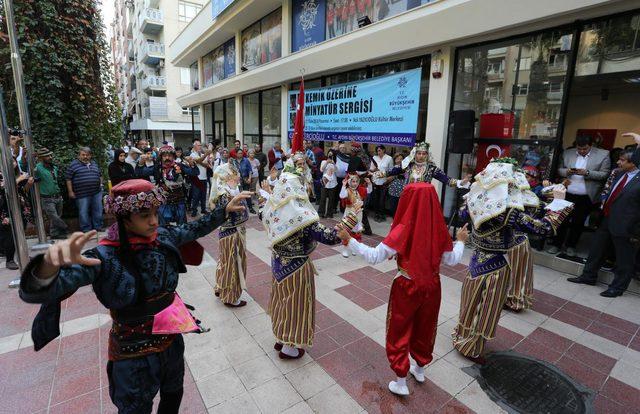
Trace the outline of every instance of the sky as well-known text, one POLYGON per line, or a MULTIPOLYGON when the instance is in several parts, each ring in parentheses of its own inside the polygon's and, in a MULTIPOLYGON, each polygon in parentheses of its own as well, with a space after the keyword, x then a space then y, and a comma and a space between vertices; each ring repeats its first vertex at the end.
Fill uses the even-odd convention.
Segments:
POLYGON ((106 29, 105 36, 108 42, 111 37, 111 24, 114 18, 114 0, 102 0, 101 9, 102 16, 106 29))

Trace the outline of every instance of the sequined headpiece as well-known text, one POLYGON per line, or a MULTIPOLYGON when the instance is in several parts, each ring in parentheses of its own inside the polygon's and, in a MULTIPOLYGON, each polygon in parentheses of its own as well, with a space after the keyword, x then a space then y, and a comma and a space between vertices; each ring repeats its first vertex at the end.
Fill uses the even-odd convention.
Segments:
POLYGON ((120 183, 112 188, 110 194, 105 197, 105 212, 120 216, 125 216, 129 214, 138 212, 162 205, 166 202, 166 197, 163 191, 148 181, 140 179, 132 179, 120 183))
POLYGON ((416 151, 429 151, 430 145, 428 142, 424 141, 416 143, 415 147, 414 147, 416 151))

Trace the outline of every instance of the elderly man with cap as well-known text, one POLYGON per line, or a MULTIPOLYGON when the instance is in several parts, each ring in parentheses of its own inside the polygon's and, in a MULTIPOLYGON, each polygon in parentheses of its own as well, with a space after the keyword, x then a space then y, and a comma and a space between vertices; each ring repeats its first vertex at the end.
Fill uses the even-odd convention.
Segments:
MULTIPOLYGON (((604 194, 601 207, 604 217, 592 240, 590 251, 582 275, 568 279, 569 282, 596 285, 598 272, 612 246, 615 250, 616 264, 614 272, 615 277, 606 290, 599 294, 604 297, 614 297, 621 296, 628 286, 635 271, 635 261, 640 245, 640 173, 640 147, 635 150, 626 150, 620 156, 618 162, 618 169, 613 177, 612 184, 608 192, 604 194)), ((640 145, 640 135, 628 133, 624 136, 632 136, 640 145)))
POLYGON ((225 221, 229 213, 241 211, 245 208, 241 202, 251 194, 240 194, 223 206, 193 222, 178 226, 158 227, 158 208, 166 202, 163 191, 146 180, 134 179, 125 181, 115 186, 105 201, 107 211, 115 215, 116 220, 98 246, 82 252, 87 242, 96 236, 96 232, 75 233, 69 238, 53 245, 43 254, 36 256, 26 267, 21 277, 20 296, 25 302, 43 304, 34 321, 32 332, 35 349, 39 350, 59 335, 60 304, 82 286, 91 285, 99 301, 110 311, 112 326, 109 335, 107 374, 110 398, 120 413, 151 413, 155 395, 160 392, 159 413, 178 413, 183 393, 184 361, 184 345, 182 334, 203 331, 176 292, 180 273, 186 273, 185 264, 199 264, 193 253, 198 245, 192 242, 210 233, 225 221), (193 261, 187 262, 189 252, 193 261))
POLYGON ((53 153, 46 148, 39 148, 36 152, 38 158, 38 162, 35 167, 34 178, 39 184, 39 190, 42 202, 42 208, 48 219, 49 223, 49 232, 51 238, 62 238, 66 237, 68 230, 67 224, 61 219, 63 206, 63 201, 59 184, 59 169, 53 162, 53 153))
POLYGON ((142 152, 142 151, 135 147, 130 147, 126 158, 125 157, 125 162, 129 164, 135 169, 138 164, 138 161, 142 152))

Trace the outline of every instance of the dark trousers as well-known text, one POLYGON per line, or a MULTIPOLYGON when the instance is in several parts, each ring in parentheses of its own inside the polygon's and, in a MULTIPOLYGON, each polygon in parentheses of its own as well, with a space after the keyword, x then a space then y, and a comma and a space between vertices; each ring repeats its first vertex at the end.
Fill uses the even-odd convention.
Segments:
POLYGON ((198 205, 200 206, 201 212, 203 215, 206 211, 206 199, 207 183, 205 180, 201 180, 201 189, 197 184, 193 184, 192 187, 191 214, 194 215, 197 213, 198 205))
POLYGON ((386 187, 384 186, 374 185, 370 198, 369 210, 375 212, 376 217, 385 218, 385 203, 386 187))
POLYGON ((390 211, 391 213, 392 218, 394 217, 396 212, 399 201, 399 197, 389 196, 390 211))
POLYGON ((107 362, 107 371, 110 397, 113 403, 118 409, 118 414, 144 414, 152 412, 153 400, 156 394, 160 392, 159 414, 178 414, 183 392, 184 366, 184 344, 182 336, 178 335, 166 351, 135 358, 107 362))
POLYGON ((553 240, 553 244, 560 249, 564 243, 568 247, 575 248, 584 229, 584 223, 593 208, 593 204, 588 195, 578 195, 567 193, 566 196, 566 200, 574 203, 574 208, 571 214, 562 224, 558 230, 556 237, 553 240))
MULTIPOLYGON (((333 205, 330 205, 332 211, 338 211, 338 205, 340 201, 340 197, 339 197, 341 186, 342 188, 342 180, 338 178, 338 185, 331 190, 334 192, 334 198, 333 205)), ((342 211, 344 209, 340 208, 341 212, 342 211)))
POLYGON ((15 246, 12 231, 11 225, 0 225, 0 246, 6 258, 6 262, 13 261, 15 253, 15 246))
POLYGON ((320 197, 318 214, 321 216, 330 216, 336 213, 335 207, 335 203, 336 193, 334 188, 328 189, 322 186, 320 193, 320 197))
POLYGON ((617 292, 622 292, 626 290, 635 272, 635 263, 639 248, 638 244, 633 242, 627 237, 622 237, 612 236, 609 230, 608 221, 613 217, 605 217, 592 239, 588 258, 581 276, 584 279, 596 281, 599 269, 607 257, 608 253, 612 246, 615 250, 616 262, 613 280, 608 288, 617 292))
MULTIPOLYGON (((245 191, 251 191, 251 182, 248 183, 246 182, 244 177, 242 180, 242 190, 245 191)), ((250 198, 246 199, 247 204, 248 208, 252 209, 253 208, 253 204, 251 196, 250 198)))

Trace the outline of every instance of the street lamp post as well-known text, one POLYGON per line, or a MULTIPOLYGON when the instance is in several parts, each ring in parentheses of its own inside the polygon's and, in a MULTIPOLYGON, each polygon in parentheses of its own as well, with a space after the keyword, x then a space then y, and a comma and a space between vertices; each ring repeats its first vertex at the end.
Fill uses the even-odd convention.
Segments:
MULTIPOLYGON (((13 10, 13 0, 4 0, 4 4, 8 35, 10 40, 11 58, 16 96, 21 125, 24 132, 24 139, 27 155, 29 171, 33 174, 35 170, 34 151, 30 121, 26 93, 23 76, 23 68, 17 38, 13 10)), ((35 183, 35 187, 33 191, 33 198, 35 206, 34 216, 39 244, 33 247, 37 250, 42 249, 47 242, 43 216, 42 211, 42 205, 39 190, 39 183, 35 183)), ((25 266, 27 262, 23 262, 21 258, 21 269, 25 266)), ((5 149, 9 149, 7 140, 5 149)), ((2 143, 5 144, 4 138, 2 143)))

